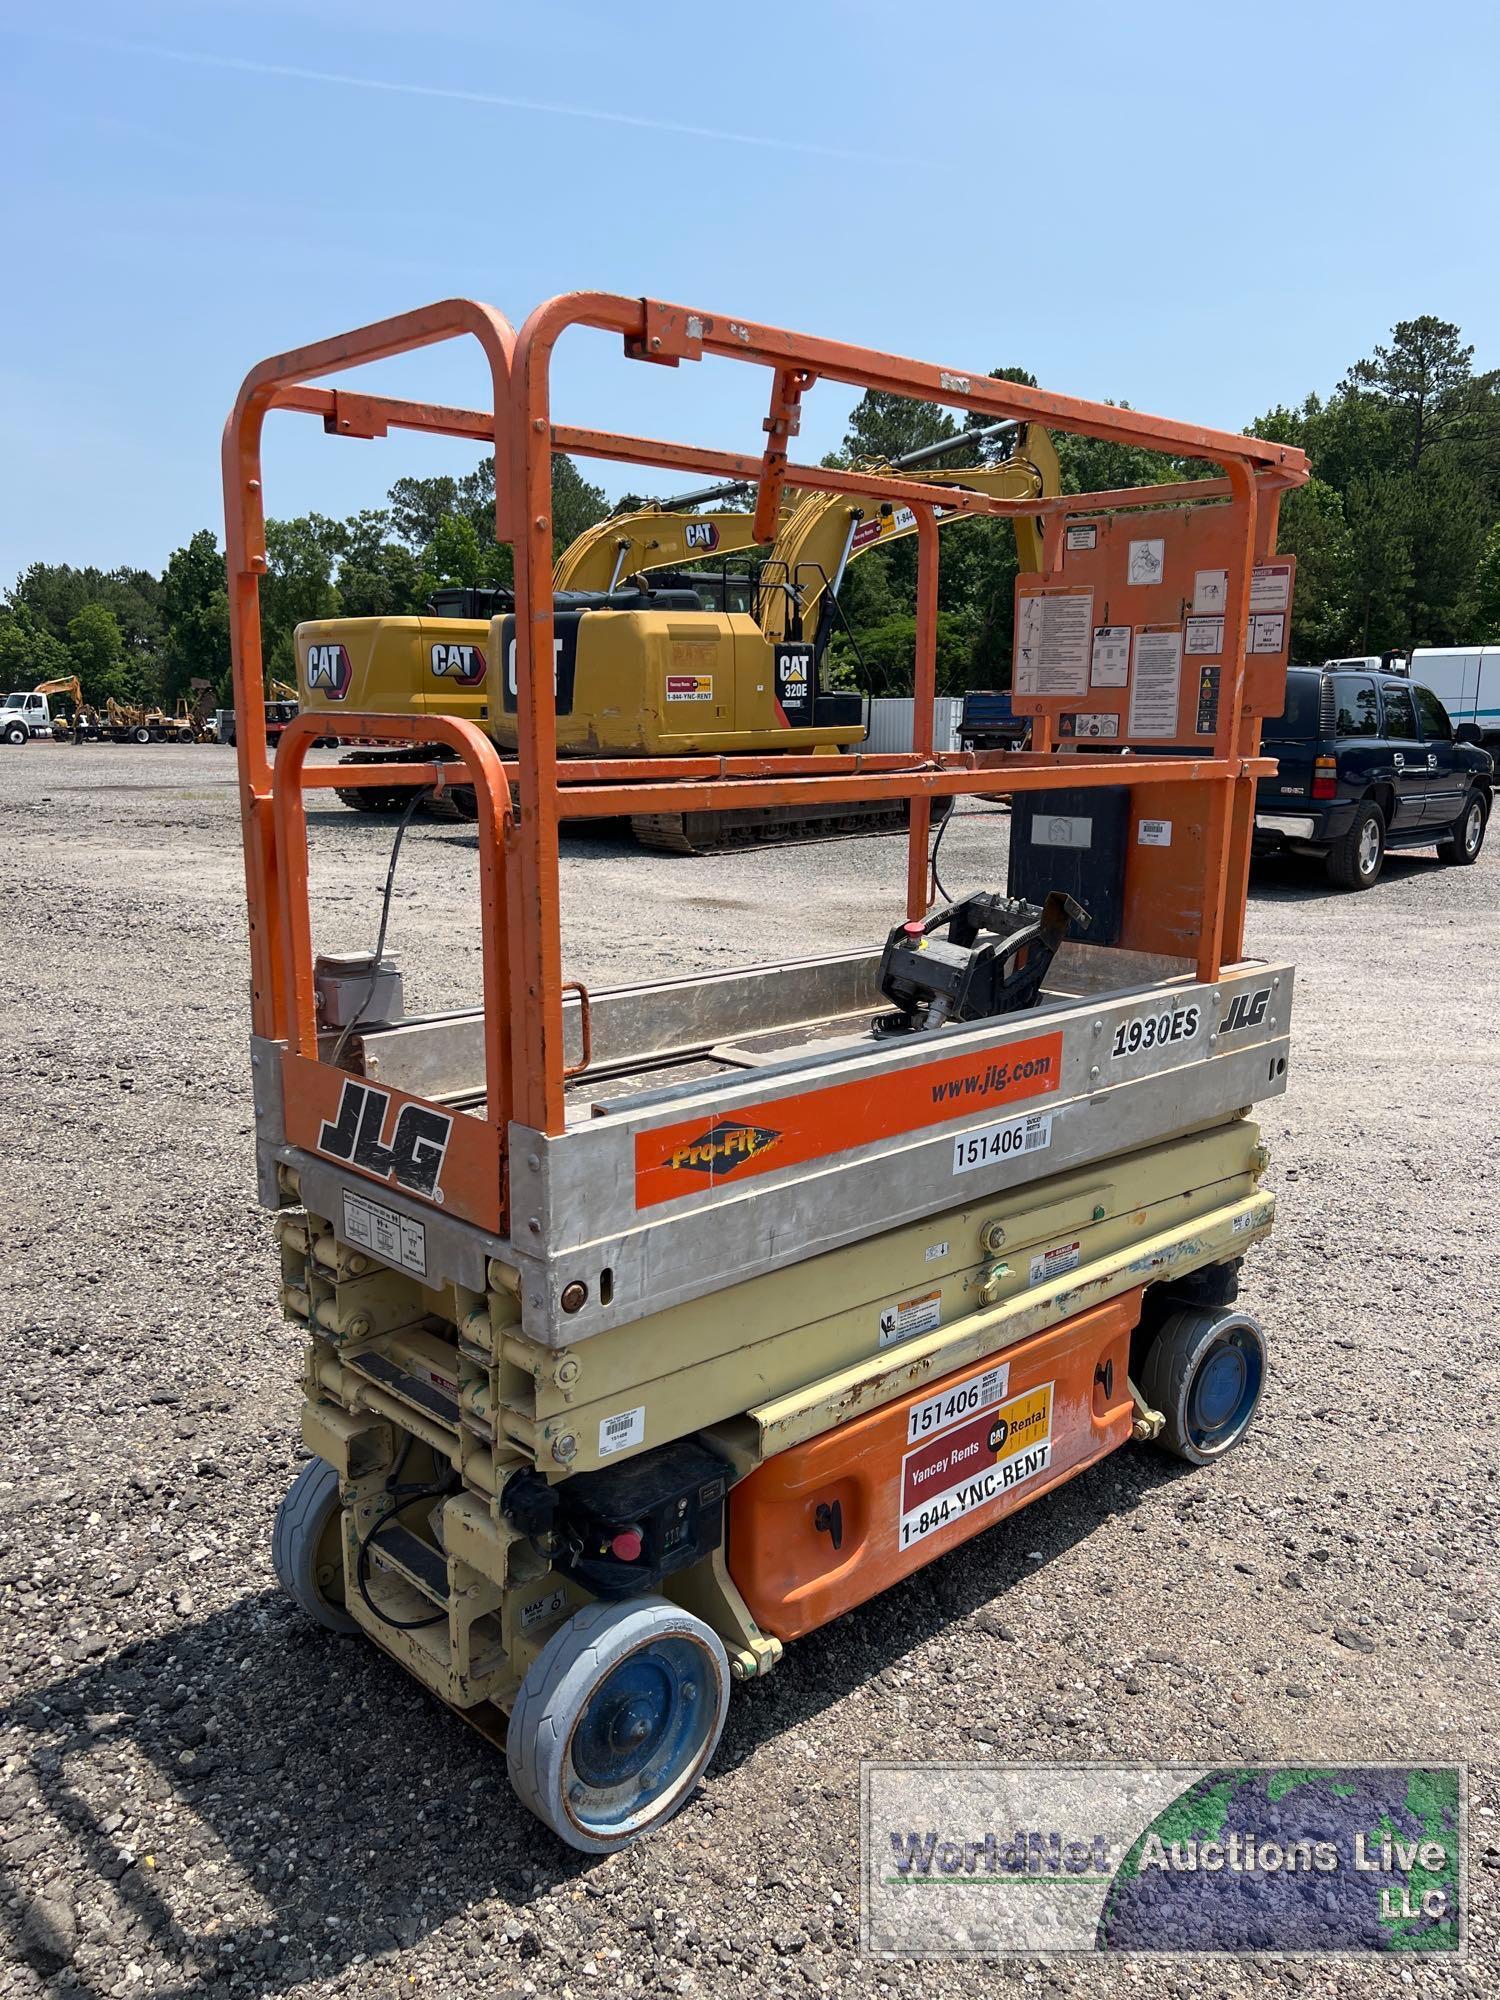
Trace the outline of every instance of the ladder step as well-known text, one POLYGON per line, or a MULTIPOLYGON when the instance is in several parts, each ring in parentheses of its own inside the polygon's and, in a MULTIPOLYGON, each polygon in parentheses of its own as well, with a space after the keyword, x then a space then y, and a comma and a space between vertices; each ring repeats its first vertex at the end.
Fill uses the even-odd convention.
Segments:
POLYGON ((370 1553, 402 1576, 434 1603, 447 1606, 449 1591, 446 1557, 398 1521, 378 1530, 369 1543, 370 1553))

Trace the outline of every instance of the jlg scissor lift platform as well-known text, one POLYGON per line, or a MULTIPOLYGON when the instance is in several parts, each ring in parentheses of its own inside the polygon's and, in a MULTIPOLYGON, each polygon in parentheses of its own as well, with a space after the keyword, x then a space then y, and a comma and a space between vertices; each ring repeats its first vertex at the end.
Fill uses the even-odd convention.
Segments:
MULTIPOLYGON (((1285 1088, 1293 971, 1243 958, 1242 926, 1261 717, 1281 707, 1292 568, 1274 555, 1279 493, 1307 476, 1298 451, 654 301, 584 293, 541 306, 516 334, 492 309, 450 301, 266 361, 248 375, 225 435, 228 547, 253 976, 253 1069, 262 1201, 278 1211, 286 1312, 307 1330, 303 1435, 313 1454, 277 1515, 275 1562, 291 1593, 325 1626, 359 1628, 498 1742, 525 1803, 576 1848, 607 1850, 664 1818, 687 1797, 717 1744, 732 1681, 768 1672, 787 1644, 1137 1438, 1206 1464, 1234 1445, 1253 1415, 1265 1366, 1260 1329, 1234 1302, 1242 1253, 1272 1225, 1253 1103, 1285 1088), (919 527, 914 751, 560 762, 553 705, 551 463, 556 452, 754 480, 767 530, 788 483, 914 509, 919 527), (260 431, 273 408, 320 415, 329 433, 370 439, 398 427, 484 440, 497 455, 496 536, 514 545, 518 745, 510 760, 474 724, 449 717, 301 716, 268 762, 261 717, 257 579, 265 567, 260 431), (871 798, 911 802, 906 910, 870 949, 589 994, 563 977, 557 881, 560 821, 871 798), (406 1019, 390 967, 314 959, 307 892, 306 792, 359 782, 355 767, 306 763, 315 734, 446 748, 478 801, 483 1007, 406 1019), (819 381, 876 389, 1208 461, 1220 474, 1179 485, 1027 501, 792 462, 800 399, 819 381), (1018 580, 1015 703, 1035 718, 1030 752, 933 754, 938 506, 1042 519, 1043 568, 1018 580), (771 376, 764 451, 729 453, 554 424, 548 395, 553 346, 573 326, 606 330, 641 364, 748 363, 771 376), (1012 892, 930 912, 928 844, 934 800, 1012 795, 1012 892), (315 385, 319 377, 464 334, 478 338, 493 377, 493 411, 473 413, 315 385)), ((453 766, 414 754, 396 780, 441 787, 453 766)))

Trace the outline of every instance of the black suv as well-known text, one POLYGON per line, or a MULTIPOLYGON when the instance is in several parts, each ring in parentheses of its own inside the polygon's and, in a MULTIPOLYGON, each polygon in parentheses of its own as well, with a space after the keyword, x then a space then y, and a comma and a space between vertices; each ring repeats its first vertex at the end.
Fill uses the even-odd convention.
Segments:
POLYGON ((1363 890, 1379 879, 1386 849, 1436 847, 1443 860, 1471 864, 1480 853, 1492 801, 1493 760, 1488 752, 1455 740, 1453 726, 1440 701, 1427 688, 1394 674, 1293 665, 1288 671, 1285 707, 1280 717, 1267 720, 1263 733, 1264 753, 1277 757, 1280 770, 1257 784, 1255 851, 1288 851, 1325 858, 1330 878, 1340 887, 1363 890))

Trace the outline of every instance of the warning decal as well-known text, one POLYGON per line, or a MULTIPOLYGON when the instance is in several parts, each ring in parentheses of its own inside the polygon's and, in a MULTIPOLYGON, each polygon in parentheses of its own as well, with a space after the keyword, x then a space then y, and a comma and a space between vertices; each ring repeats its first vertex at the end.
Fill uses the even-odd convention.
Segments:
POLYGON ((1053 1384, 1049 1382, 1021 1393, 997 1408, 982 1410, 964 1422, 927 1439, 903 1457, 900 1488, 898 1542, 902 1550, 994 1502, 1045 1471, 1051 1460, 1053 1384))
POLYGON ((1059 1086, 1063 1037, 1056 1032, 886 1074, 876 1090, 865 1077, 741 1108, 715 1122, 699 1117, 637 1133, 635 1140, 635 1200, 638 1209, 816 1159, 955 1120, 994 1107, 1055 1092, 1059 1086))
POLYGON ((933 1289, 926 1294, 882 1308, 879 1317, 879 1344, 882 1348, 936 1329, 941 1325, 941 1290, 933 1289))

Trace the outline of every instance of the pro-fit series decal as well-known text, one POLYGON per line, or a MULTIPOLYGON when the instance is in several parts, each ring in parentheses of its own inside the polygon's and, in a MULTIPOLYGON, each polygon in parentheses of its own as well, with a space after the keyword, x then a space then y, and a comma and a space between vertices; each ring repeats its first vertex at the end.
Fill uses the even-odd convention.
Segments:
POLYGON ((402 1103, 388 1134, 386 1130, 391 1098, 388 1092, 349 1077, 344 1082, 336 1120, 321 1123, 316 1148, 330 1158, 353 1164, 375 1177, 391 1181, 427 1199, 441 1202, 440 1176, 454 1122, 449 1115, 419 1102, 402 1103))
POLYGON ((1268 985, 1249 993, 1242 991, 1236 993, 1220 1025, 1220 1035, 1230 1035, 1260 1025, 1265 1019, 1268 1012, 1272 988, 1268 985))
POLYGON ((1025 1391, 992 1409, 983 1409, 927 1438, 902 1458, 897 1545, 903 1550, 1002 1498, 1013 1489, 1039 1476, 1050 1465, 1053 1387, 1050 1382, 1025 1391))
POLYGON ((430 645, 430 666, 433 676, 461 686, 477 686, 484 681, 487 665, 484 653, 477 645, 437 640, 430 645))
POLYGON ((1058 1090, 1064 1037, 1058 1032, 885 1075, 877 1088, 863 1078, 740 1109, 716 1119, 692 1119, 638 1133, 635 1142, 635 1195, 638 1209, 718 1187, 953 1120, 988 1108, 1058 1090))
POLYGON ((305 673, 309 691, 321 693, 331 700, 342 700, 347 697, 352 683, 352 663, 346 647, 339 643, 319 643, 308 646, 305 673))

